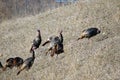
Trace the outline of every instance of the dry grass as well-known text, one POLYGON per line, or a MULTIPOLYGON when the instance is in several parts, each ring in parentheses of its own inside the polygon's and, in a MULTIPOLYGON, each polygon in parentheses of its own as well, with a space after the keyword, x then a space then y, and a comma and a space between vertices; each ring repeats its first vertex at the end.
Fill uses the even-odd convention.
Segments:
POLYGON ((54 56, 52 59, 49 55, 45 56, 45 51, 47 47, 44 47, 40 46, 40 47, 36 52, 36 58, 35 62, 32 67, 28 72, 26 71, 21 72, 20 76, 16 76, 16 74, 18 70, 15 68, 11 70, 9 68, 8 70, 4 72, 0 71, 0 80, 119 80, 120 78, 120 44, 120 1, 118 0, 86 0, 86 3, 85 1, 81 1, 72 5, 64 7, 61 7, 55 10, 50 11, 34 16, 27 17, 23 18, 19 18, 15 20, 6 21, 0 24, 0 38, 1 36, 0 45, 0 53, 4 55, 0 57, 0 60, 3 64, 7 58, 17 56, 23 57, 24 59, 30 56, 29 50, 33 39, 36 34, 36 30, 39 29, 41 30, 42 39, 42 43, 51 35, 58 35, 60 30, 63 30, 64 42, 64 46, 65 52, 57 57, 58 56, 54 56), (100 34, 94 37, 90 40, 84 39, 79 41, 75 41, 79 36, 82 30, 92 26, 97 27, 102 31, 100 34))

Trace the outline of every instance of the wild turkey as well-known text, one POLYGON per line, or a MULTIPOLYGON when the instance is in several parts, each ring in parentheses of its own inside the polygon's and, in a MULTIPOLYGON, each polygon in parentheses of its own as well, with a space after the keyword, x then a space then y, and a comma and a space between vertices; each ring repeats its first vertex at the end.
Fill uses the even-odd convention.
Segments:
POLYGON ((18 68, 20 68, 23 63, 23 59, 19 57, 15 57, 14 60, 14 66, 18 68))
POLYGON ((38 48, 39 48, 40 45, 42 40, 41 37, 41 35, 40 30, 37 30, 38 34, 36 38, 34 39, 30 50, 31 53, 33 49, 34 50, 38 48))
POLYGON ((88 39, 100 33, 101 31, 97 28, 89 28, 84 30, 83 29, 81 36, 80 34, 80 38, 77 39, 77 40, 85 38, 89 38, 88 39))
POLYGON ((62 31, 61 31, 59 36, 59 40, 61 40, 54 46, 53 51, 54 53, 58 55, 59 54, 64 52, 63 42, 63 38, 62 31))
POLYGON ((10 58, 6 60, 6 63, 4 68, 3 66, 3 70, 6 70, 7 67, 11 69, 14 67, 15 67, 19 68, 23 63, 23 59, 19 57, 14 57, 16 58, 10 58))
POLYGON ((54 53, 58 54, 64 52, 63 47, 63 39, 62 32, 61 30, 59 38, 58 36, 53 36, 49 37, 47 41, 46 42, 42 44, 42 46, 47 45, 45 44, 50 43, 49 49, 47 50, 46 54, 46 56, 48 52, 51 51, 51 55, 53 58, 54 53))
POLYGON ((6 60, 5 67, 4 66, 3 70, 6 70, 7 67, 11 69, 14 67, 14 58, 10 58, 6 60))
POLYGON ((24 70, 24 69, 29 70, 32 66, 34 62, 35 58, 35 54, 34 50, 30 51, 32 52, 32 57, 27 58, 23 63, 20 68, 20 69, 17 74, 17 75, 21 74, 19 73, 24 70))

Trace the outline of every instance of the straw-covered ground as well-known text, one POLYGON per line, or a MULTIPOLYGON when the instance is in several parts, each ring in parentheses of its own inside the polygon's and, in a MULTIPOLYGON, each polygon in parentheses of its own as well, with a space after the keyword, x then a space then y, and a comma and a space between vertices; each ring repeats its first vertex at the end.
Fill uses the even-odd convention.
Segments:
POLYGON ((39 29, 41 30, 42 42, 43 44, 47 38, 52 35, 59 35, 60 30, 63 30, 64 42, 64 50, 65 52, 57 56, 55 55, 53 58, 48 55, 46 57, 45 53, 47 46, 44 47, 40 45, 40 48, 36 50, 36 58, 34 63, 32 67, 29 71, 22 71, 20 75, 17 76, 18 68, 8 69, 5 71, 0 70, 0 80, 120 80, 120 0, 87 0, 85 1, 81 1, 71 5, 58 8, 54 10, 50 10, 44 13, 34 16, 30 16, 28 17, 5 21, 0 24, 0 55, 3 55, 0 57, 0 61, 4 64, 6 59, 18 56, 23 58, 24 60, 32 55, 29 51, 32 41, 36 35, 37 31, 35 30, 39 29), (90 27, 96 27, 100 29, 101 31, 102 32, 89 40, 87 39, 83 39, 78 41, 76 40, 80 35, 82 30, 89 28, 90 27))

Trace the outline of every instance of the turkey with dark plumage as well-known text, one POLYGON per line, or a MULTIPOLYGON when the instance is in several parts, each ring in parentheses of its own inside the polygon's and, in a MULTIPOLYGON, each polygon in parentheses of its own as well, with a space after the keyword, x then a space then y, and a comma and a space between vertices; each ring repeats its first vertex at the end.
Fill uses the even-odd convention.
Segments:
POLYGON ((40 45, 42 40, 41 37, 41 35, 40 30, 37 30, 38 34, 36 38, 34 39, 30 50, 31 53, 33 49, 34 50, 38 48, 39 48, 40 45))
POLYGON ((48 52, 51 51, 51 55, 53 58, 54 54, 59 54, 63 52, 64 52, 63 47, 63 37, 62 32, 61 30, 59 37, 57 36, 53 36, 49 37, 47 41, 41 45, 43 46, 49 43, 50 43, 48 50, 46 52, 46 56, 48 52))
POLYGON ((83 30, 81 35, 80 36, 77 40, 85 38, 91 39, 90 38, 100 33, 101 31, 97 28, 90 28, 83 30))
POLYGON ((19 73, 24 70, 24 69, 29 70, 32 66, 34 62, 35 58, 35 53, 33 49, 31 52, 32 53, 32 57, 27 58, 23 63, 20 68, 20 69, 17 74, 17 75, 21 74, 19 73))

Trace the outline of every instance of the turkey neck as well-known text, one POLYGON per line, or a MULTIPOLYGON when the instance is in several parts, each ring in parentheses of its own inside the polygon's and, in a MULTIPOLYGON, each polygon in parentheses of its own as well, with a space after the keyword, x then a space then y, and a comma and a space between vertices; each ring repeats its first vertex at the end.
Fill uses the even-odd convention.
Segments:
POLYGON ((35 59, 35 53, 36 52, 32 51, 32 58, 35 59))
POLYGON ((41 35, 39 31, 38 33, 38 37, 41 38, 41 35))

